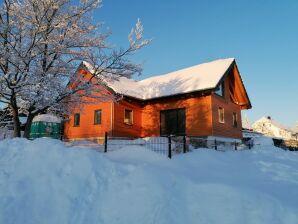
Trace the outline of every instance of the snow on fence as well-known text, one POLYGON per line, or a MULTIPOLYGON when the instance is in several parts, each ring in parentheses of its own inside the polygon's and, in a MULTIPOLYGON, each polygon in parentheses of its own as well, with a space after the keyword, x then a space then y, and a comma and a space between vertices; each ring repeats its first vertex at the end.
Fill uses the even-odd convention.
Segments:
POLYGON ((170 158, 175 155, 182 153, 185 153, 193 149, 203 148, 207 148, 214 149, 218 151, 238 150, 249 149, 253 148, 253 144, 249 141, 244 144, 240 142, 234 141, 226 142, 215 139, 210 139, 198 137, 180 136, 174 136, 174 135, 163 137, 149 137, 139 138, 117 137, 111 137, 106 133, 102 142, 98 144, 90 142, 83 141, 81 144, 77 142, 71 145, 78 145, 82 147, 89 147, 94 148, 101 152, 109 152, 113 151, 120 150, 125 147, 132 146, 142 146, 147 149, 152 151, 169 157, 170 158))
POLYGON ((188 150, 188 146, 186 142, 186 136, 178 136, 156 137, 149 137, 133 139, 134 138, 130 139, 126 137, 108 137, 106 134, 104 142, 104 152, 108 152, 118 150, 124 147, 129 146, 142 146, 152 151, 163 155, 167 155, 170 159, 173 155, 181 153, 186 153, 188 150))

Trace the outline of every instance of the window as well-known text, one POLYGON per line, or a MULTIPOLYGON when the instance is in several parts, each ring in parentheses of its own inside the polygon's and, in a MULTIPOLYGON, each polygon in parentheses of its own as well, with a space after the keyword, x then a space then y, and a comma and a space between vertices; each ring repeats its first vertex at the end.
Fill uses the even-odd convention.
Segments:
POLYGON ((237 113, 235 112, 233 112, 233 127, 237 127, 237 113))
POLYGON ((221 82, 215 92, 216 94, 223 97, 224 95, 224 82, 221 82))
POLYGON ((161 136, 172 135, 185 135, 185 129, 186 124, 185 120, 186 120, 185 112, 185 108, 181 108, 183 109, 178 109, 164 110, 160 111, 160 132, 161 136))
POLYGON ((94 113, 94 124, 96 125, 97 124, 101 124, 101 120, 102 110, 95 110, 94 113))
POLYGON ((80 114, 79 113, 75 113, 74 116, 74 126, 79 126, 80 124, 80 114))
POLYGON ((224 109, 220 107, 219 106, 218 113, 219 121, 220 123, 224 123, 224 109))
POLYGON ((132 125, 133 123, 133 111, 129 109, 125 109, 124 118, 124 123, 127 124, 132 125))

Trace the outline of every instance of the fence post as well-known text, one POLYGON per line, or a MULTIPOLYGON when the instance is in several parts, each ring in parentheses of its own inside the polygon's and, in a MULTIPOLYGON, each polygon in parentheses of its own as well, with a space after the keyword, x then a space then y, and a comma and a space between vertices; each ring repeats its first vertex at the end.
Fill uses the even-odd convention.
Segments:
POLYGON ((104 145, 104 151, 106 154, 107 150, 107 140, 108 134, 109 133, 105 132, 104 145))
POLYGON ((215 146, 214 144, 215 150, 217 150, 217 140, 215 138, 214 142, 215 146))
POLYGON ((172 155, 171 144, 171 137, 169 134, 168 139, 168 156, 171 160, 172 155))
POLYGON ((237 152, 237 142, 235 140, 235 149, 237 152))
POLYGON ((186 153, 186 137, 184 134, 183 139, 183 153, 186 153))

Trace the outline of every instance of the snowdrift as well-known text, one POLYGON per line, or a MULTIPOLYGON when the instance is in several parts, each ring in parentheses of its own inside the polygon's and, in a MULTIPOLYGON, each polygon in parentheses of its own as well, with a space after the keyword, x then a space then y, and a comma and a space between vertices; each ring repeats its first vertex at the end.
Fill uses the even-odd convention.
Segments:
POLYGON ((201 149, 182 155, 176 156, 171 160, 140 147, 131 147, 105 154, 89 149, 81 149, 74 147, 67 147, 59 140, 41 139, 30 141, 18 139, 0 141, 0 223, 13 224, 20 223, 24 224, 39 223, 83 223, 114 224, 118 223, 131 224, 167 223, 171 224, 192 223, 222 223, 235 224, 243 223, 298 224, 298 153, 283 151, 267 145, 264 151, 260 145, 257 149, 250 151, 238 151, 218 152, 213 150, 201 149))

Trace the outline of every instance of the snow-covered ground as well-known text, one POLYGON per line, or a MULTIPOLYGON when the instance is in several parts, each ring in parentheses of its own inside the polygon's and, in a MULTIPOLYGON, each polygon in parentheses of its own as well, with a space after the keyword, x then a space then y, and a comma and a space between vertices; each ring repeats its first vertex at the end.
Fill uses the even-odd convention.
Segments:
POLYGON ((112 224, 121 223, 128 224, 170 223, 205 224, 220 223, 235 224, 243 223, 298 224, 298 153, 280 150, 272 146, 271 142, 260 140, 255 149, 251 150, 219 152, 211 149, 198 149, 186 154, 176 155, 172 160, 139 146, 130 146, 117 151, 104 154, 94 150, 84 150, 74 147, 66 147, 60 140, 40 139, 32 141, 21 139, 8 140, 0 141, 0 223, 8 224, 13 223, 31 224, 54 223, 85 223, 112 224))

